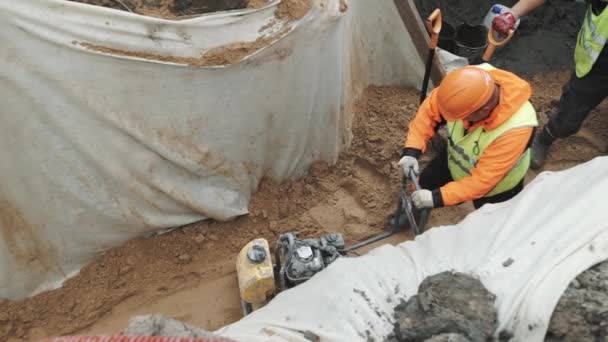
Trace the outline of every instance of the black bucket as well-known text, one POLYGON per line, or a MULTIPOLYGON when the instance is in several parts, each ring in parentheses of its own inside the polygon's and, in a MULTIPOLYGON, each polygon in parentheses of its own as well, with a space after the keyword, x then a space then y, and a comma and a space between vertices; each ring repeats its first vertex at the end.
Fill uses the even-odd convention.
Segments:
POLYGON ((438 47, 450 52, 451 53, 455 53, 456 51, 455 39, 456 35, 456 31, 453 26, 445 21, 443 21, 442 26, 439 37, 438 43, 438 47))
POLYGON ((488 29, 483 25, 478 25, 472 26, 466 23, 464 23, 457 28, 455 40, 456 48, 456 54, 468 59, 470 64, 473 64, 480 60, 487 47, 487 39, 488 29))

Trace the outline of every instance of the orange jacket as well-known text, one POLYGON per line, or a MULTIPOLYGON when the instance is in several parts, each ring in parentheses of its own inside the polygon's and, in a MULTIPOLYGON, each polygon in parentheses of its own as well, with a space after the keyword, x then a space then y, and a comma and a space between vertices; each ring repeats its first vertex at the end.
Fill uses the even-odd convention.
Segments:
MULTIPOLYGON (((497 139, 483 151, 475 168, 471 169, 471 175, 458 181, 451 181, 439 189, 445 207, 477 199, 482 197, 493 189, 504 177, 515 164, 526 148, 533 132, 533 128, 527 127, 509 131, 497 139)), ((486 119, 475 123, 465 122, 465 128, 472 130, 481 126, 489 130, 495 129, 505 122, 520 109, 523 104, 531 97, 532 91, 529 83, 509 72, 501 70, 488 71, 500 89, 500 100, 498 105, 486 119)), ((409 130, 406 140, 405 147, 425 151, 428 142, 435 133, 435 127, 442 121, 437 104, 437 89, 435 89, 422 104, 409 126, 409 130)))

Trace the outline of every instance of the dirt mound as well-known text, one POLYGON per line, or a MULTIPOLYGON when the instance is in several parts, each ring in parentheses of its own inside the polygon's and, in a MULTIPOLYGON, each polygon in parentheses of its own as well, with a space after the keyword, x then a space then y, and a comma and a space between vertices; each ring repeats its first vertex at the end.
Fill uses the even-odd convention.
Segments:
POLYGON ((248 0, 67 0, 78 2, 132 12, 144 15, 167 18, 191 15, 246 8, 248 4, 248 0))
MULTIPOLYGON (((567 69, 573 67, 574 50, 577 34, 582 23, 585 12, 585 5, 569 0, 548 1, 542 6, 527 16, 521 19, 520 25, 513 39, 502 49, 497 50, 491 62, 494 66, 522 74, 542 73, 550 70, 567 69)), ((456 27, 465 22, 474 25, 481 24, 483 20, 493 3, 482 0, 415 0, 420 15, 425 19, 436 8, 441 8, 444 20, 456 27)), ((513 0, 506 0, 499 3, 512 7, 517 1, 513 0)))
MULTIPOLYGON (((187 57, 120 49, 75 40, 71 43, 95 51, 115 55, 139 58, 164 62, 168 62, 198 67, 205 66, 215 66, 235 64, 240 62, 246 57, 271 44, 285 35, 289 30, 286 27, 272 34, 261 36, 252 41, 230 43, 205 50, 200 57, 187 57)), ((67 0, 128 11, 149 16, 171 19, 211 12, 222 11, 244 8, 260 8, 270 3, 270 0, 67 0)), ((278 5, 275 12, 275 17, 287 21, 299 20, 306 15, 312 7, 312 0, 282 0, 278 5)), ((265 30, 266 26, 259 30, 265 30)))
MULTIPOLYGON (((213 12, 233 10, 247 8, 262 8, 271 2, 271 0, 67 0, 77 2, 100 6, 149 16, 172 19, 184 16, 190 16, 213 12)), ((288 20, 296 20, 302 18, 311 8, 312 4, 312 0, 283 0, 279 5, 276 12, 277 18, 288 20)))
POLYGON ((582 273, 570 284, 558 303, 553 313, 545 341, 555 342, 560 341, 608 341, 608 260, 582 273))
POLYGON ((391 337, 389 341, 411 342, 418 341, 472 341, 479 342, 488 341, 497 328, 497 313, 494 307, 495 296, 486 289, 480 281, 465 274, 444 272, 424 279, 419 288, 418 294, 413 296, 405 303, 398 305, 395 309, 395 336, 391 337))

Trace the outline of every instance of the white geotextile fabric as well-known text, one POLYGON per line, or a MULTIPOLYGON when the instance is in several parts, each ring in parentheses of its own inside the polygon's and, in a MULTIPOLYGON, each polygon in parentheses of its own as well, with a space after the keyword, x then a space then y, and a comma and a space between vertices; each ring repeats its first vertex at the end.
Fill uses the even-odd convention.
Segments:
POLYGON ((399 84, 416 86, 422 78, 423 65, 392 1, 350 0, 348 12, 339 12, 339 0, 314 0, 313 9, 298 22, 284 22, 274 17, 278 0, 266 7, 211 14, 180 21, 166 20, 62 0, 0 0, 0 107, 0 249, 0 298, 18 299, 54 287, 103 252, 145 232, 187 224, 205 218, 227 220, 246 213, 250 196, 264 176, 279 181, 302 175, 314 160, 335 161, 341 148, 349 143, 352 102, 368 84, 399 84), (94 51, 83 45, 176 57, 197 57, 209 49, 236 42, 253 41, 263 35, 278 39, 234 66, 196 67, 94 51))
POLYGON ((588 268, 608 258, 608 212, 605 199, 608 189, 608 157, 599 157, 587 163, 565 171, 541 173, 515 198, 505 203, 485 206, 469 215, 459 224, 431 229, 416 239, 396 246, 387 245, 373 250, 367 255, 356 258, 342 258, 304 284, 280 294, 266 306, 243 319, 216 332, 220 335, 242 341, 308 341, 301 332, 306 331, 320 337, 321 341, 381 341, 393 330, 394 308, 399 302, 415 294, 421 281, 428 276, 451 270, 477 276, 487 288, 497 296, 496 305, 500 325, 496 333, 505 330, 514 333, 514 341, 543 341, 553 309, 571 280, 588 268))

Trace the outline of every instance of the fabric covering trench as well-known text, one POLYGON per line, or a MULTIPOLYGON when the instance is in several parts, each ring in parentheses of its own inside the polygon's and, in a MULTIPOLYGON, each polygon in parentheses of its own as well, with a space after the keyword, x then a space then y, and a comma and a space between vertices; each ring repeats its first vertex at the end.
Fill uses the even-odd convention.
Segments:
POLYGON ((375 249, 361 257, 340 259, 302 285, 281 293, 267 305, 238 322, 218 330, 217 334, 240 341, 256 342, 260 341, 309 341, 310 336, 316 335, 323 341, 383 341, 394 330, 394 307, 418 292, 419 285, 426 277, 447 271, 463 272, 478 278, 491 293, 495 294, 499 325, 496 336, 502 331, 511 332, 514 336, 513 342, 543 342, 555 306, 570 282, 589 267, 608 259, 608 214, 603 203, 608 187, 608 157, 599 157, 574 168, 559 172, 543 172, 512 200, 498 204, 488 204, 470 214, 459 224, 431 229, 415 239, 396 246, 386 245, 375 249))
POLYGON ((263 8, 214 13, 177 22, 61 0, 0 1, 0 63, 0 92, 2 99, 0 134, 0 266, 0 298, 18 299, 55 287, 103 252, 141 234, 209 218, 225 221, 246 213, 249 199, 263 177, 279 181, 301 176, 314 160, 335 161, 342 148, 350 143, 351 105, 360 92, 369 84, 401 84, 413 86, 420 82, 423 66, 392 1, 352 0, 347 12, 340 12, 340 0, 316 0, 308 14, 298 21, 286 22, 274 17, 278 0, 263 8), (190 65, 209 49, 262 39, 267 43, 233 65, 190 65))

